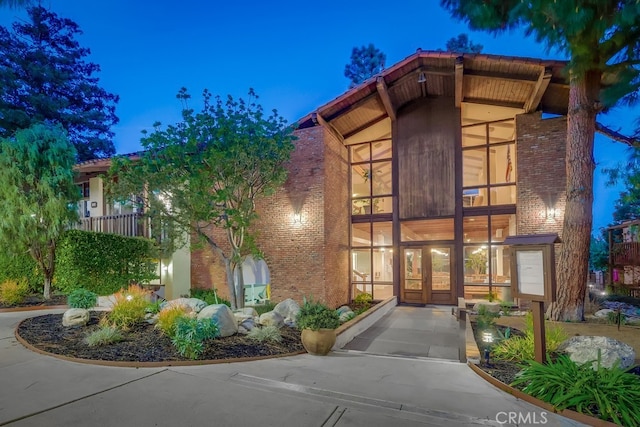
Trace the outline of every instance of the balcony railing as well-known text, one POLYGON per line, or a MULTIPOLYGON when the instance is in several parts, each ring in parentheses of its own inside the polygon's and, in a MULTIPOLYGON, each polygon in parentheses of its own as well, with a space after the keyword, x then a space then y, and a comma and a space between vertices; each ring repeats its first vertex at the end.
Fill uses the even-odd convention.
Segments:
POLYGON ((81 230, 116 234, 128 237, 149 237, 149 231, 148 222, 138 213, 131 214, 104 216, 81 218, 79 222, 72 228, 81 230))
POLYGON ((612 252, 612 258, 613 264, 617 266, 632 265, 640 265, 640 242, 625 242, 621 243, 614 243, 611 250, 612 252))

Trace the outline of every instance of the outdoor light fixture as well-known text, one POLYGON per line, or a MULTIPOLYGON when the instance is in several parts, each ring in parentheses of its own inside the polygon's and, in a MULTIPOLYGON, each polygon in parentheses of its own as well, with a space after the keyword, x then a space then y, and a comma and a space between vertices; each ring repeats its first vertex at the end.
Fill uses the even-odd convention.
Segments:
POLYGON ((418 79, 418 83, 422 83, 421 84, 426 82, 426 74, 424 72, 420 72, 419 75, 418 79))
POLYGON ((485 348, 484 351, 484 356, 483 358, 486 366, 489 366, 490 358, 490 352, 489 348, 485 348))
POLYGON ((547 219, 554 219, 556 215, 556 209, 552 207, 547 207, 546 211, 546 215, 547 219))
POLYGON ((133 296, 131 295, 127 295, 126 298, 127 301, 129 301, 133 300, 133 296))
POLYGON ((293 216, 293 220, 294 224, 301 224, 301 213, 299 212, 294 212, 293 216))
POLYGON ((487 343, 491 343, 494 341, 493 336, 491 332, 483 332, 482 334, 482 338, 483 342, 487 343))

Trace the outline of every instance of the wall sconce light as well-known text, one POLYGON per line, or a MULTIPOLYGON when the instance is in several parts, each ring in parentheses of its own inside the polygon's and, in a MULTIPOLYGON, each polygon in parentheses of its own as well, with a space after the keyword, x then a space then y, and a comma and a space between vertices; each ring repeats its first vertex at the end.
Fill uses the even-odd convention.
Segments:
POLYGON ((293 215, 293 223, 296 224, 301 224, 302 220, 301 213, 299 212, 294 212, 293 215))
POLYGON ((422 83, 421 84, 426 82, 426 74, 424 72, 420 72, 419 75, 418 79, 418 83, 422 83))
POLYGON ((554 219, 556 215, 556 209, 552 207, 547 207, 546 212, 546 218, 549 219, 554 219))

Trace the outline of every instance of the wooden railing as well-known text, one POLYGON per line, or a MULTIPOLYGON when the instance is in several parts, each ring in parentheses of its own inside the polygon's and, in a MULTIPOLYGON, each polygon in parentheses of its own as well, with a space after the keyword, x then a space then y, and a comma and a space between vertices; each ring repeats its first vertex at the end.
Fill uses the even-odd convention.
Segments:
POLYGON ((72 228, 81 230, 116 234, 129 237, 149 237, 149 229, 147 221, 143 218, 141 214, 136 213, 131 214, 104 216, 83 218, 72 228))
POLYGON ((640 242, 625 242, 621 243, 614 243, 612 246, 612 261, 615 266, 634 265, 640 265, 640 242))

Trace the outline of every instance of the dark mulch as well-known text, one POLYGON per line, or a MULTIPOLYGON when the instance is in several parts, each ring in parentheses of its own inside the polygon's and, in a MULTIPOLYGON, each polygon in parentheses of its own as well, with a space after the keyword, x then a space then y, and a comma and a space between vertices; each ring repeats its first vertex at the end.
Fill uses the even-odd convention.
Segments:
MULTIPOLYGON (((139 324, 124 333, 125 340, 121 342, 97 347, 90 347, 83 341, 87 334, 99 327, 99 320, 105 314, 101 312, 91 312, 90 322, 85 327, 62 327, 62 314, 52 314, 30 318, 21 323, 17 332, 24 340, 40 350, 60 355, 84 359, 111 361, 144 362, 165 362, 191 360, 179 355, 169 339, 148 323, 139 324)), ((243 335, 238 335, 210 340, 205 343, 205 349, 199 360, 211 360, 281 355, 304 350, 300 340, 300 331, 284 326, 281 330, 283 339, 281 343, 256 342, 243 335)))
POLYGON ((42 306, 46 306, 67 305, 67 295, 52 295, 49 300, 45 300, 42 295, 28 295, 22 302, 18 304, 10 305, 0 302, 0 309, 5 308, 28 307, 42 306))

